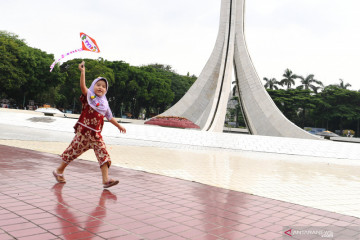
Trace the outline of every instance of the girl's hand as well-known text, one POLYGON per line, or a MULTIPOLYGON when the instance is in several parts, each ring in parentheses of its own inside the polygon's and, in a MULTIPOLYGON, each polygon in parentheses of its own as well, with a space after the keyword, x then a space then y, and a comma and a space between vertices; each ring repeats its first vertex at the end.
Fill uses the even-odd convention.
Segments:
POLYGON ((78 66, 80 71, 85 71, 85 62, 83 61, 78 65, 80 66, 78 66))
POLYGON ((120 125, 118 128, 121 134, 122 133, 126 133, 126 129, 122 126, 120 125))

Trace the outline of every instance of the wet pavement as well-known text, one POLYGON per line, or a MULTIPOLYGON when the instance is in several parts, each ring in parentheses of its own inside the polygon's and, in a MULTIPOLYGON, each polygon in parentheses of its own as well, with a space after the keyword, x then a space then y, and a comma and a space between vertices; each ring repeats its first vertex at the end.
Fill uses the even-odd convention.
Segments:
POLYGON ((341 226, 334 234, 348 237, 340 239, 360 239, 360 219, 358 218, 245 193, 211 186, 190 181, 113 166, 110 169, 110 175, 119 179, 120 184, 104 191, 101 184, 101 175, 97 162, 76 160, 68 167, 65 175, 67 184, 56 183, 51 172, 60 163, 57 155, 0 145, 0 225, 0 239, 68 239, 160 239, 164 240, 191 239, 227 239, 231 240, 240 239, 282 239, 286 236, 284 232, 289 230, 288 226, 341 226))
POLYGON ((62 117, 47 117, 35 112, 0 109, 0 239, 175 239, 229 239, 233 240, 242 239, 360 239, 360 149, 358 144, 313 140, 292 139, 236 134, 226 134, 174 129, 123 123, 128 130, 126 135, 121 134, 108 123, 104 126, 103 136, 112 159, 111 176, 120 180, 120 184, 104 191, 101 184, 101 174, 94 153, 89 150, 67 168, 65 184, 56 184, 51 172, 60 162, 59 156, 73 138, 73 126, 76 120, 62 117), (333 234, 324 236, 293 236, 300 227, 333 234), (288 230, 294 230, 291 238, 288 230))

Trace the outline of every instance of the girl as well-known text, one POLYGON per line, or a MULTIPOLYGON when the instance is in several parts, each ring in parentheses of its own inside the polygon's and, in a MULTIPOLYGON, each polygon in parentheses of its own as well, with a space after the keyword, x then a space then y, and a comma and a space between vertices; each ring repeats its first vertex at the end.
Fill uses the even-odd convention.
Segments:
POLYGON ((104 123, 104 116, 114 125, 119 129, 120 133, 126 133, 126 129, 119 124, 113 117, 107 101, 106 94, 108 90, 108 83, 106 79, 102 77, 95 79, 92 83, 89 89, 86 87, 85 78, 85 63, 84 61, 78 66, 81 73, 80 80, 80 86, 82 93, 80 99, 82 103, 82 111, 78 121, 75 125, 75 136, 69 147, 65 150, 61 156, 63 161, 57 169, 52 172, 57 182, 62 183, 66 183, 63 173, 68 164, 89 149, 93 149, 98 160, 101 170, 103 187, 106 188, 113 186, 119 183, 119 180, 108 179, 108 169, 111 165, 111 161, 101 134, 104 123))

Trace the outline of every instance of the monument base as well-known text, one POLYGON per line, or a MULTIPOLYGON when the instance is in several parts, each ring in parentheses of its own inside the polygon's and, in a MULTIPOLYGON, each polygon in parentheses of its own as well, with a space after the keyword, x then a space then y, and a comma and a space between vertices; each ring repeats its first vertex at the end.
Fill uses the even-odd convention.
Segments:
POLYGON ((182 117, 168 116, 157 116, 145 122, 145 124, 156 125, 168 127, 181 128, 193 128, 200 129, 200 127, 191 121, 187 119, 182 117))

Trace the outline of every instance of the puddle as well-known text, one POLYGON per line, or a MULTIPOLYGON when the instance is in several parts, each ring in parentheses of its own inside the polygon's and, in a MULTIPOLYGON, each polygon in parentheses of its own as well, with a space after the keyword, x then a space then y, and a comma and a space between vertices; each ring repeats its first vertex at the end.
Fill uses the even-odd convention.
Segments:
POLYGON ((33 117, 28 119, 26 119, 32 122, 38 122, 51 123, 55 121, 57 121, 53 118, 49 117, 33 117))

